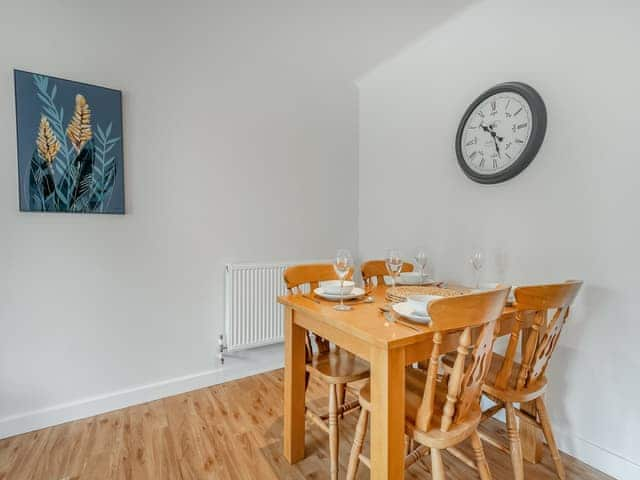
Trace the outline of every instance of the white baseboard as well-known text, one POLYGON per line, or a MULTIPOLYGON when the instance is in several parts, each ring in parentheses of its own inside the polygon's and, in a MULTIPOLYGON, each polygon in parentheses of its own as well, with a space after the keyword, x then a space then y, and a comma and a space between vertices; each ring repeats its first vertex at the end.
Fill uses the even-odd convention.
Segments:
POLYGON ((560 450, 601 471, 619 480, 636 480, 640 478, 640 465, 628 459, 614 453, 585 439, 572 435, 566 433, 556 428, 554 434, 560 450))
POLYGON ((217 369, 165 380, 92 397, 82 399, 0 419, 0 439, 43 428, 104 413, 209 386, 277 369, 283 367, 284 357, 282 343, 255 349, 230 353, 225 356, 225 365, 217 369))
MULTIPOLYGON (((568 454, 598 470, 618 480, 636 480, 640 478, 640 466, 631 460, 623 457, 589 441, 566 433, 555 426, 554 433, 559 449, 563 452, 568 454)), ((494 418, 505 424, 506 419, 503 409, 494 418)), ((483 396, 482 405, 483 410, 494 404, 483 396)))

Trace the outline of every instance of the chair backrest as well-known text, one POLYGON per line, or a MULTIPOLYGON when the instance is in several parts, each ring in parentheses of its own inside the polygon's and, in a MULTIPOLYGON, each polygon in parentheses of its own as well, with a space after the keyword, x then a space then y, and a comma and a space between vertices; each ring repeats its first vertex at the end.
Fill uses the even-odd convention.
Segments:
MULTIPOLYGON (((312 290, 318 287, 319 282, 339 279, 332 264, 306 264, 304 265, 297 265, 286 268, 283 275, 286 287, 289 293, 302 293, 301 286, 308 285, 312 290)), ((349 273, 349 278, 352 276, 349 273)))
MULTIPOLYGON (((384 285, 384 276, 389 274, 384 260, 371 260, 361 264, 361 275, 366 286, 371 286, 374 278, 376 279, 376 285, 384 285)), ((414 268, 411 263, 404 262, 402 268, 401 272, 411 272, 414 268)))
POLYGON ((534 385, 545 373, 552 355, 557 345, 562 329, 568 318, 571 306, 582 285, 581 281, 572 280, 564 283, 534 286, 523 286, 515 289, 516 306, 518 310, 502 365, 496 378, 495 386, 502 389, 510 389, 521 390, 534 385), (521 346, 520 368, 515 377, 513 372, 518 345, 521 346))
POLYGON ((442 411, 439 429, 445 433, 454 426, 465 421, 474 407, 479 408, 482 385, 490 367, 494 338, 495 322, 502 314, 509 288, 503 286, 485 292, 440 299, 429 304, 428 311, 432 321, 431 326, 436 330, 433 337, 433 347, 429 363, 423 397, 416 418, 416 428, 425 431, 429 430, 436 411, 442 411), (448 380, 446 396, 436 395, 440 355, 440 348, 445 332, 459 331, 455 361, 448 380))
MULTIPOLYGON (((339 279, 332 264, 309 264, 305 265, 297 265, 286 268, 283 274, 284 281, 289 294, 299 294, 303 293, 302 287, 306 285, 309 286, 311 292, 318 287, 319 282, 339 279)), ((306 353, 307 361, 310 361, 314 351, 313 344, 315 344, 315 348, 318 353, 325 353, 330 351, 331 347, 330 343, 323 338, 315 335, 312 337, 307 330, 306 345, 306 353)), ((346 278, 352 278, 352 272, 350 272, 346 278)))

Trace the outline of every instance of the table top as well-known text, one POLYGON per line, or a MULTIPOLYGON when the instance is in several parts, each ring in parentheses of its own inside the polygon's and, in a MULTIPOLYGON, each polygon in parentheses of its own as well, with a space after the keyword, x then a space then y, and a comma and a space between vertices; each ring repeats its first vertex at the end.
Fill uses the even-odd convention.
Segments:
MULTIPOLYGON (((278 302, 306 316, 325 323, 344 333, 355 337, 369 344, 384 348, 395 348, 421 342, 432 336, 436 330, 429 325, 406 321, 411 327, 403 323, 386 321, 385 315, 378 309, 389 302, 384 298, 388 286, 379 286, 371 293, 375 300, 373 303, 344 302, 353 306, 351 311, 338 311, 333 308, 337 303, 316 297, 318 303, 303 295, 289 295, 278 297, 278 302)), ((505 307, 503 317, 512 315, 515 311, 515 307, 505 307)))

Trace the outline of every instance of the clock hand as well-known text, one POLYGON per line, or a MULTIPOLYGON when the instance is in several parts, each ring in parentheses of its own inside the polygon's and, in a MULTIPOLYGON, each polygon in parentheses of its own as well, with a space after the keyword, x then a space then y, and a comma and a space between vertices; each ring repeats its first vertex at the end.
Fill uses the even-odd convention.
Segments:
POLYGON ((484 130, 490 133, 495 140, 496 137, 498 141, 502 142, 504 139, 504 137, 497 136, 497 134, 495 131, 495 123, 493 123, 486 127, 482 124, 481 126, 484 130))
POLYGON ((491 135, 499 158, 501 158, 501 155, 499 147, 497 138, 501 141, 502 141, 501 137, 497 137, 496 133, 493 129, 493 125, 489 125, 491 135))
MULTIPOLYGON (((493 124, 488 126, 483 125, 481 122, 480 126, 484 131, 490 133, 495 142, 496 137, 498 141, 502 142, 504 139, 504 137, 497 136, 496 132, 492 129, 494 128, 493 124)), ((496 146, 497 148, 497 143, 496 146)))
POLYGON ((493 140, 495 145, 498 156, 501 158, 500 150, 497 142, 495 133, 492 133, 493 140))

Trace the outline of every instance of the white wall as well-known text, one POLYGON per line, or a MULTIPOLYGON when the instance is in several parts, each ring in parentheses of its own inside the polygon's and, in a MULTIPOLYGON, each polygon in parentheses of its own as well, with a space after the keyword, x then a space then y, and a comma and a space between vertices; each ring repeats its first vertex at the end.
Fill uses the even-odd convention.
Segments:
POLYGON ((637 342, 639 336, 637 280, 640 263, 638 254, 640 150, 638 124, 640 73, 636 52, 640 41, 640 8, 636 2, 536 1, 488 0, 465 11, 360 79, 359 250, 362 257, 378 257, 386 246, 402 248, 408 255, 417 244, 427 245, 438 277, 470 281, 473 275, 467 260, 473 248, 482 247, 490 256, 484 278, 521 284, 579 278, 586 281, 553 362, 548 398, 552 417, 564 449, 619 478, 636 479, 640 473, 640 420, 637 342), (548 136, 536 159, 524 173, 503 185, 483 186, 469 181, 458 166, 453 145, 457 126, 467 106, 488 87, 510 79, 530 83, 542 94, 548 108, 548 136), (495 262, 498 253, 506 257, 507 267, 501 274, 495 262))
MULTIPOLYGON (((359 2, 237 1, 131 1, 3 0, 0 4, 0 223, 0 437, 228 378, 218 372, 215 349, 222 322, 223 265, 227 261, 291 260, 329 257, 339 247, 357 247, 357 92, 353 79, 470 0, 429 7, 421 0, 371 1, 364 10, 359 2), (34 214, 18 213, 13 67, 123 90, 126 203, 126 216, 34 214)), ((241 371, 251 373, 250 362, 239 361, 241 371)))
POLYGON ((217 368, 216 347, 222 320, 223 265, 225 261, 325 258, 340 246, 356 248, 356 211, 357 99, 355 88, 311 72, 294 70, 292 58, 302 54, 272 22, 247 8, 231 11, 152 6, 152 2, 132 2, 100 7, 74 6, 69 2, 40 2, 31 9, 16 1, 14 8, 2 7, 0 35, 0 91, 4 100, 0 118, 0 224, 3 230, 0 239, 0 419, 144 384, 205 372, 217 368), (18 212, 12 71, 13 67, 123 89, 127 216, 28 214, 18 212))

